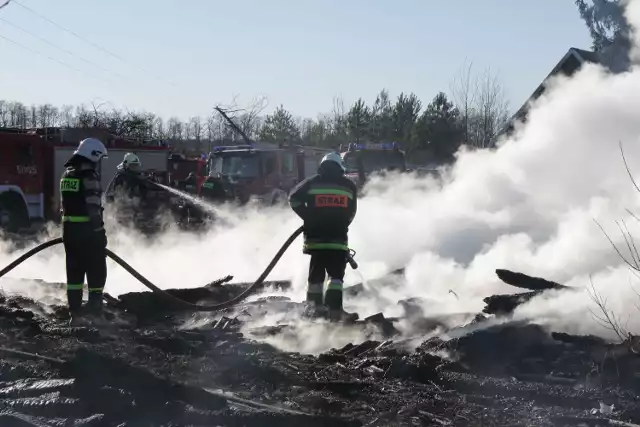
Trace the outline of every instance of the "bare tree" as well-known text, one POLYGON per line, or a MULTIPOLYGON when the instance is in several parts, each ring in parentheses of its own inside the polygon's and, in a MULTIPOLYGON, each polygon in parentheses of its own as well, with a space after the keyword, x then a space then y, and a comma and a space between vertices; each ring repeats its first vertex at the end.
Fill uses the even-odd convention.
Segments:
POLYGON ((478 91, 478 84, 472 73, 473 63, 465 58, 464 64, 453 80, 450 86, 451 95, 460 112, 464 134, 464 143, 468 143, 470 139, 470 128, 469 119, 472 113, 473 106, 475 105, 475 97, 478 91))
POLYGON ((478 88, 475 99, 475 116, 473 122, 473 129, 475 134, 474 145, 479 148, 489 148, 493 146, 499 133, 506 124, 508 120, 508 103, 504 89, 500 83, 498 74, 493 74, 490 68, 487 68, 479 81, 478 88))
POLYGON ((5 101, 0 100, 0 127, 5 127, 9 126, 9 104, 5 101))
POLYGON ((179 119, 175 117, 170 117, 167 122, 167 133, 169 138, 176 141, 181 140, 183 136, 183 127, 182 123, 179 119))
POLYGON ((161 117, 155 116, 151 119, 152 131, 151 129, 152 135, 153 135, 159 139, 163 140, 167 138, 167 135, 165 131, 164 121, 161 117))
POLYGON ((222 122, 225 127, 222 139, 231 139, 232 141, 243 140, 245 136, 251 139, 255 137, 260 129, 261 121, 261 113, 265 110, 268 105, 268 99, 264 96, 255 98, 249 106, 245 108, 238 107, 237 96, 234 96, 231 103, 225 106, 219 105, 213 108, 225 119, 222 122), (233 130, 233 126, 223 117, 225 116, 238 128, 233 130))
POLYGON ((104 102, 100 103, 92 102, 91 105, 91 112, 92 126, 90 127, 97 128, 104 128, 106 125, 106 116, 103 110, 105 104, 104 102))
POLYGON ((261 115, 268 106, 268 99, 263 96, 253 100, 249 107, 243 110, 236 121, 238 125, 243 131, 246 134, 251 137, 255 137, 259 130, 261 123, 261 115))
POLYGON ((509 107, 504 88, 500 82, 498 74, 493 73, 490 68, 485 69, 480 75, 474 73, 472 62, 465 60, 464 65, 454 79, 450 88, 452 96, 460 112, 464 134, 464 143, 477 148, 489 148, 494 146, 498 134, 508 121, 509 107))
POLYGON ((333 105, 331 119, 331 125, 333 133, 338 140, 342 140, 346 138, 347 134, 347 111, 345 105, 344 100, 342 96, 335 96, 333 99, 333 105))
POLYGON ((36 126, 41 127, 52 127, 58 124, 59 118, 59 112, 57 108, 50 104, 42 104, 37 109, 37 116, 38 120, 36 126))
MULTIPOLYGON (((620 316, 608 308, 607 303, 607 299, 597 293, 592 282, 591 284, 590 297, 597 307, 599 314, 592 311, 593 317, 601 324, 608 329, 614 332, 622 342, 626 343, 633 352, 637 354, 640 352, 640 336, 630 333, 625 325, 622 324, 620 316)), ((640 253, 633 237, 624 221, 617 222, 618 227, 623 237, 628 255, 623 254, 623 250, 616 245, 614 241, 599 223, 594 220, 622 261, 628 266, 630 270, 636 277, 640 277, 640 253)), ((640 193, 640 189, 631 172, 625 157, 622 142, 618 142, 624 166, 633 186, 638 193, 640 193)), ((627 209, 627 211, 635 220, 640 221, 640 218, 627 209)), ((640 304, 636 301, 635 307, 640 311, 640 304)), ((634 289, 634 291, 640 300, 640 293, 634 289)))
POLYGON ((74 107, 70 105, 63 105, 60 110, 59 117, 60 115, 60 125, 67 128, 75 126, 75 120, 73 112, 74 107))

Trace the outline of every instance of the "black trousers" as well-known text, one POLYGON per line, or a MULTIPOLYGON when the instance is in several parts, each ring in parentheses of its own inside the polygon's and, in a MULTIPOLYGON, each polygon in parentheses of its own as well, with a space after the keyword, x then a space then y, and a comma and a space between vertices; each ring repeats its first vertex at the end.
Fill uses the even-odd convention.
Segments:
POLYGON ((106 255, 104 241, 100 235, 79 224, 63 224, 63 241, 66 258, 67 294, 69 308, 71 312, 81 310, 83 294, 83 287, 86 277, 89 293, 89 307, 97 309, 102 307, 103 290, 105 285, 107 276, 106 255))
POLYGON ((331 309, 337 310, 342 309, 343 298, 342 293, 347 261, 347 252, 340 250, 315 250, 308 252, 311 256, 309 267, 307 295, 307 301, 319 304, 323 303, 331 309), (323 294, 324 282, 327 275, 330 279, 323 300, 323 294))

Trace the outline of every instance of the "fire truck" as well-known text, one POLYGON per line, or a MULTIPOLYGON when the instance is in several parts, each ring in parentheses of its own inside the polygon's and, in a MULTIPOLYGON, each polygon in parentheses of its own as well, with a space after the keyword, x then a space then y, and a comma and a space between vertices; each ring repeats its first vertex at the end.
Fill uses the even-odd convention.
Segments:
POLYGON ((168 175, 169 185, 176 187, 180 181, 184 181, 191 172, 196 176, 196 182, 197 192, 199 193, 202 185, 207 177, 207 163, 206 156, 198 157, 187 157, 180 153, 171 153, 168 159, 168 166, 169 170, 168 175))
POLYGON ((399 145, 395 142, 388 143, 365 144, 353 143, 348 144, 347 150, 342 152, 342 146, 340 155, 343 159, 346 169, 346 176, 354 182, 361 188, 372 173, 376 173, 393 170, 403 172, 407 172, 406 158, 405 153, 399 149, 399 145))
POLYGON ((0 228, 14 232, 30 226, 32 222, 59 221, 59 202, 60 198, 58 182, 64 170, 64 164, 75 150, 80 139, 91 136, 99 137, 108 149, 108 157, 102 160, 99 167, 103 188, 108 185, 125 153, 133 152, 139 156, 146 171, 158 177, 166 175, 168 158, 170 147, 162 146, 144 145, 110 136, 96 135, 94 130, 78 130, 81 136, 70 141, 64 129, 49 128, 32 130, 12 129, 0 129, 0 228))
POLYGON ((208 158, 207 166, 208 176, 202 186, 200 194, 203 198, 214 201, 234 200, 243 203, 254 200, 270 205, 286 201, 290 190, 305 178, 305 166, 304 151, 294 146, 280 146, 280 148, 257 148, 251 144, 246 145, 214 147, 208 158))

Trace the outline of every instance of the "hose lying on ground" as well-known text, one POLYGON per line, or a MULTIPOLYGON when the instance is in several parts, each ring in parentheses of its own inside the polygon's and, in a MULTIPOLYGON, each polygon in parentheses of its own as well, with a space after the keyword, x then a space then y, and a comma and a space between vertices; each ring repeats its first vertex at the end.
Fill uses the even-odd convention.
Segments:
MULTIPOLYGON (((146 278, 120 257, 109 249, 106 249, 106 255, 117 263, 149 289, 165 298, 176 305, 176 307, 185 310, 206 311, 218 311, 232 306, 242 301, 254 293, 264 282, 267 277, 293 242, 303 232, 303 227, 300 227, 291 234, 256 281, 239 295, 224 302, 213 305, 200 305, 187 302, 178 298, 159 288, 146 278)), ((0 271, 0 278, 31 257, 49 247, 62 243, 62 238, 58 237, 43 243, 33 248, 22 255, 0 271)))

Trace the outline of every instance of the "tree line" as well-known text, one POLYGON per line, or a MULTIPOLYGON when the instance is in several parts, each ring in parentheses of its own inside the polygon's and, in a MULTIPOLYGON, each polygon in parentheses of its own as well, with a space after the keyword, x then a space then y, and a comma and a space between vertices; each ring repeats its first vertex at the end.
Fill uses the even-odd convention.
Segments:
MULTIPOLYGON (((489 70, 476 74, 471 63, 467 63, 452 83, 449 93, 440 92, 426 105, 413 93, 402 93, 393 99, 385 89, 381 90, 370 104, 361 99, 348 106, 339 96, 335 98, 331 112, 313 119, 296 117, 281 104, 270 114, 262 114, 267 105, 266 99, 260 99, 247 108, 239 109, 231 105, 223 109, 242 131, 252 139, 277 143, 289 143, 337 149, 340 144, 396 141, 410 154, 421 153, 426 160, 441 162, 450 161, 461 144, 479 148, 493 148, 497 136, 509 119, 505 95, 496 75, 489 70)), ((27 106, 19 102, 0 101, 0 127, 29 128, 61 127, 78 128, 100 128, 116 136, 133 138, 139 141, 166 140, 185 151, 206 152, 212 144, 240 142, 242 138, 215 109, 209 117, 191 117, 185 121, 175 117, 165 119, 152 113, 110 109, 105 104, 55 106, 50 104, 27 106)))
MULTIPOLYGON (((420 153, 427 159, 438 162, 451 160, 452 154, 463 144, 477 148, 489 148, 495 146, 496 138, 509 120, 508 106, 503 89, 496 75, 489 70, 476 74, 472 63, 466 63, 447 91, 440 92, 426 105, 413 93, 403 93, 392 99, 387 90, 380 91, 371 104, 359 99, 349 106, 339 97, 334 99, 332 110, 313 119, 297 117, 280 104, 271 114, 263 114, 267 104, 265 99, 259 100, 248 108, 239 109, 232 105, 224 109, 242 131, 251 138, 273 142, 287 142, 329 148, 351 142, 375 142, 398 141, 410 155, 420 153)), ((30 128, 37 127, 54 127, 99 128, 117 136, 125 136, 139 141, 166 140, 183 151, 204 152, 214 143, 233 143, 243 140, 215 109, 209 117, 190 117, 186 121, 177 117, 163 118, 151 113, 116 110, 105 105, 56 106, 48 104, 29 107, 21 103, 0 100, 0 127, 30 128)), ((628 68, 629 28, 623 13, 623 2, 619 0, 574 0, 581 18, 585 22, 593 41, 593 49, 612 70, 619 71, 628 68)))

